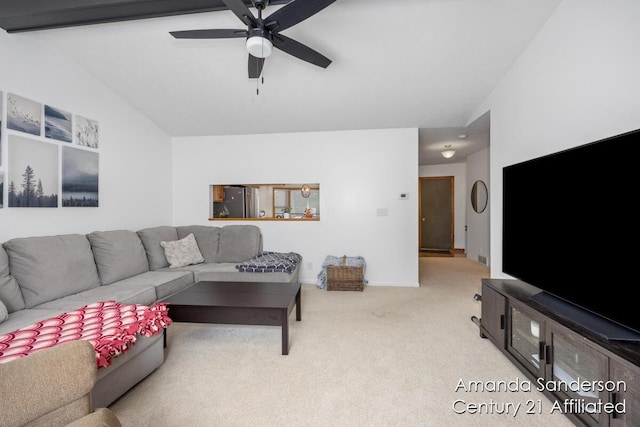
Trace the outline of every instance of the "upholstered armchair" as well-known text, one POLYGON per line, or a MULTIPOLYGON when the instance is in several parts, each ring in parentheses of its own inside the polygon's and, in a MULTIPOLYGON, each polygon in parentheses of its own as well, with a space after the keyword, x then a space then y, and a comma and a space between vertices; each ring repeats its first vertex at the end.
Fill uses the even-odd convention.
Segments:
POLYGON ((0 425, 10 427, 17 426, 40 427, 66 426, 81 427, 97 426, 110 427, 123 427, 114 413, 107 408, 100 408, 94 411, 92 407, 91 392, 96 380, 96 361, 94 348, 88 341, 78 340, 60 344, 0 365, 0 425))

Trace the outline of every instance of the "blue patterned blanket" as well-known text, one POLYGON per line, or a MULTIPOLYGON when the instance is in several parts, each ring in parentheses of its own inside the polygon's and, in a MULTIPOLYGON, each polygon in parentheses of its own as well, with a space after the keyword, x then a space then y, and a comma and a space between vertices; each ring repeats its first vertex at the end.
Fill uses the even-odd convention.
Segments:
POLYGON ((287 253, 273 252, 263 252, 248 260, 236 265, 236 268, 241 272, 253 272, 257 273, 270 272, 281 272, 292 273, 295 269, 297 265, 301 262, 302 258, 298 253, 291 252, 287 253))

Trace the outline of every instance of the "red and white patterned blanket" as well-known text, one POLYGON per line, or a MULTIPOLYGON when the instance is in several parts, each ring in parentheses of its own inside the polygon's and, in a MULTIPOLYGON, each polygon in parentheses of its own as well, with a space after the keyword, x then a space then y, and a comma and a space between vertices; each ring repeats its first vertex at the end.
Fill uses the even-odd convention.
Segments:
POLYGON ((173 321, 168 317, 166 303, 155 303, 151 306, 135 304, 118 304, 114 300, 89 304, 78 309, 37 323, 31 326, 0 336, 0 363, 5 363, 30 354, 39 350, 51 347, 67 341, 82 339, 91 342, 96 351, 96 360, 98 368, 109 366, 113 358, 125 352, 135 343, 137 335, 152 336, 160 333, 173 321))

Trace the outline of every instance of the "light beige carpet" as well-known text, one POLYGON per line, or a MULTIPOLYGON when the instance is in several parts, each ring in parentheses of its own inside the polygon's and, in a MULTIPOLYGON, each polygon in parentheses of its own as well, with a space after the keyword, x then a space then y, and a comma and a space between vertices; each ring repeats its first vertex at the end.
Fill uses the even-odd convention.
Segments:
POLYGON ((366 287, 363 292, 328 292, 311 285, 302 285, 302 322, 296 322, 294 312, 290 318, 290 354, 281 356, 280 328, 176 323, 169 327, 165 364, 111 406, 125 427, 146 426, 542 426, 548 427, 573 425, 563 414, 550 414, 551 402, 539 391, 482 392, 455 390, 460 382, 526 381, 525 376, 486 339, 480 339, 478 328, 470 319, 472 315, 480 316, 480 303, 473 299, 474 293, 480 293, 480 278, 489 276, 488 268, 464 257, 442 258, 420 257, 420 288, 366 287), (492 405, 490 412, 470 413, 472 405, 492 405), (506 404, 519 406, 518 413, 500 413, 506 404), (526 414, 528 401, 533 404, 537 414, 526 414))

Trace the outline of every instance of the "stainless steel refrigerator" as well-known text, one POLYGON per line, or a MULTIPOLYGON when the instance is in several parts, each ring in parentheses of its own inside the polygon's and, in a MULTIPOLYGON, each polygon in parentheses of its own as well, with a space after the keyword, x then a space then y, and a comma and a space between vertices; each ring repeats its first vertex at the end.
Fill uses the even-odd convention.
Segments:
POLYGON ((233 186, 224 186, 224 202, 214 202, 214 217, 243 218, 258 217, 258 208, 259 203, 258 196, 258 189, 253 187, 233 186))

